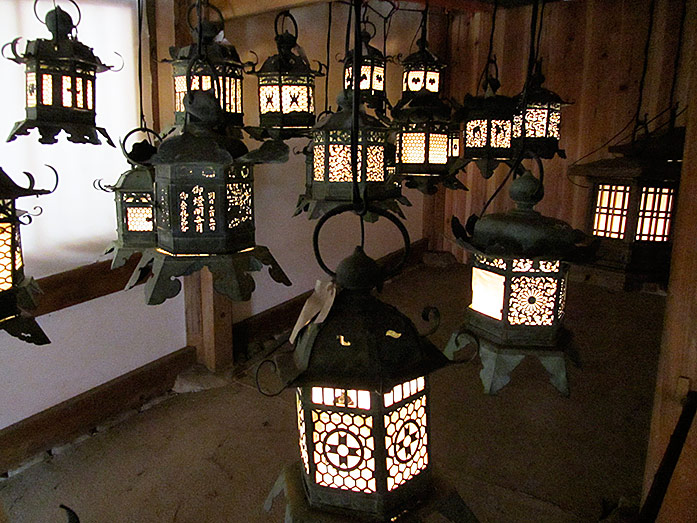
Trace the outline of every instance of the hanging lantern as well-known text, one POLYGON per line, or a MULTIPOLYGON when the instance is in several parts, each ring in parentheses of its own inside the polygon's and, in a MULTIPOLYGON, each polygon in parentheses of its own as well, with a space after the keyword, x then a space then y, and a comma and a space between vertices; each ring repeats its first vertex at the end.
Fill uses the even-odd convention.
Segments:
MULTIPOLYGON (((197 60, 190 72, 191 78, 189 88, 193 91, 214 89, 213 82, 217 76, 219 94, 218 101, 223 112, 226 125, 237 127, 243 126, 243 65, 234 46, 222 37, 224 26, 224 17, 218 8, 206 2, 205 7, 216 12, 219 18, 217 21, 201 20, 201 36, 199 40, 198 27, 193 26, 189 19, 189 25, 194 42, 201 42, 201 49, 199 53, 199 44, 195 43, 181 48, 171 47, 170 54, 172 58, 175 98, 175 123, 181 126, 184 122, 185 112, 184 99, 187 92, 187 73, 191 61, 201 56, 205 56, 205 61, 197 60), (211 74, 211 68, 216 74, 211 74)), ((188 17, 196 7, 193 3, 188 11, 188 17)))
POLYGON ((418 44, 419 49, 405 58, 402 62, 403 70, 403 81, 402 100, 408 100, 418 95, 439 95, 441 84, 441 72, 447 66, 437 58, 428 48, 428 44, 426 40, 427 28, 427 8, 422 12, 421 35, 418 44))
MULTIPOLYGON (((413 506, 431 493, 431 472, 429 408, 429 373, 447 363, 444 355, 424 337, 420 336, 412 322, 395 308, 382 302, 370 293, 382 280, 384 273, 358 246, 353 255, 341 262, 335 274, 327 269, 319 257, 318 242, 319 231, 328 218, 352 208, 346 204, 323 216, 315 230, 314 243, 320 265, 333 276, 339 290, 324 320, 320 323, 310 322, 295 341, 295 356, 277 360, 282 379, 291 386, 297 387, 296 398, 302 477, 307 504, 320 510, 337 510, 383 521, 413 506)), ((388 213, 372 209, 398 225, 408 246, 408 235, 404 226, 388 213)), ((289 500, 291 514, 298 500, 289 500)))
POLYGON ((624 156, 571 166, 569 170, 569 176, 582 176, 590 183, 591 188, 587 218, 587 231, 600 241, 598 257, 593 266, 579 268, 590 272, 588 277, 605 284, 616 282, 620 287, 630 291, 644 283, 656 283, 667 285, 672 244, 672 227, 677 200, 682 161, 682 153, 684 141, 684 128, 677 128, 659 136, 650 136, 633 144, 611 147, 610 151, 624 156))
POLYGON ((160 140, 159 135, 150 129, 144 128, 138 128, 129 132, 121 143, 123 153, 132 168, 120 175, 117 184, 103 189, 113 192, 116 206, 117 228, 117 239, 106 252, 114 251, 112 269, 123 265, 133 253, 142 251, 148 248, 155 248, 157 243, 157 233, 155 223, 154 189, 155 171, 151 161, 157 149, 146 140, 136 143, 128 154, 125 149, 125 144, 129 137, 137 132, 150 133, 160 140))
POLYGON ((585 248, 581 246, 586 236, 563 221, 543 216, 532 209, 544 194, 540 181, 527 171, 511 184, 510 197, 516 202, 517 208, 506 213, 486 215, 477 221, 471 238, 467 237, 458 222, 454 219, 453 231, 465 248, 472 252, 472 301, 466 312, 464 330, 478 339, 480 354, 484 368, 480 375, 487 391, 493 393, 506 384, 510 373, 526 354, 537 355, 553 376, 553 382, 561 392, 568 393, 563 351, 569 337, 563 327, 569 259, 579 258, 585 248))
POLYGON ((15 184, 4 171, 0 168, 0 329, 6 330, 9 334, 22 340, 39 345, 50 343, 48 338, 28 312, 36 306, 34 296, 39 290, 32 278, 25 277, 20 232, 21 217, 29 215, 16 209, 15 200, 20 197, 36 196, 53 192, 33 188, 34 180, 27 172, 31 183, 27 189, 15 184))
POLYGON ((259 94, 260 126, 267 128, 309 128, 315 124, 314 77, 323 75, 320 70, 313 70, 303 52, 297 45, 298 26, 295 20, 287 10, 277 14, 275 25, 278 54, 268 58, 256 74, 259 79, 259 94), (286 19, 292 22, 294 30, 292 34, 287 31, 280 32, 286 19))
POLYGON ((467 95, 464 100, 463 106, 455 118, 464 123, 463 142, 465 159, 477 162, 483 176, 489 179, 499 162, 510 160, 514 157, 512 136, 515 107, 515 102, 512 98, 500 95, 496 95, 491 91, 485 96, 476 96, 467 95))
MULTIPOLYGON (((380 114, 384 114, 387 100, 385 87, 386 59, 384 54, 376 48, 370 45, 370 41, 375 34, 375 26, 371 23, 364 20, 361 35, 361 47, 360 98, 362 102, 380 114), (368 29, 372 27, 372 33, 368 29)), ((344 91, 349 92, 353 90, 353 61, 354 50, 349 50, 343 60, 344 68, 344 91)))
POLYGON ((531 154, 540 158, 551 159, 556 154, 565 159, 565 152, 559 148, 561 120, 561 110, 563 105, 569 105, 559 95, 541 86, 545 79, 541 71, 541 60, 536 65, 536 70, 524 92, 517 97, 518 105, 513 125, 513 140, 516 148, 522 147, 526 153, 531 154))
POLYGON ((101 144, 97 133, 102 135, 109 145, 114 146, 105 129, 95 126, 96 74, 108 70, 109 66, 104 65, 91 49, 77 40, 73 33, 79 23, 74 23, 70 15, 58 6, 46 14, 45 24, 53 36, 52 40, 40 39, 29 41, 24 55, 17 55, 18 38, 2 48, 10 46, 13 56, 7 58, 19 64, 25 64, 26 76, 26 120, 16 123, 7 141, 13 141, 18 135, 27 135, 31 129, 38 128, 41 136, 39 142, 45 144, 57 143, 56 135, 62 130, 68 134, 68 140, 74 143, 101 144))
MULTIPOLYGON (((309 152, 311 159, 307 164, 306 194, 300 199, 299 208, 310 202, 320 202, 326 207, 352 201, 353 195, 351 160, 351 125, 352 115, 350 98, 340 96, 338 100, 339 110, 314 127, 309 152)), ((388 128, 378 120, 361 110, 359 116, 358 151, 359 151, 358 178, 359 185, 365 186, 367 198, 373 201, 381 201, 401 199, 400 183, 386 179, 386 163, 390 155, 387 142, 388 128)))

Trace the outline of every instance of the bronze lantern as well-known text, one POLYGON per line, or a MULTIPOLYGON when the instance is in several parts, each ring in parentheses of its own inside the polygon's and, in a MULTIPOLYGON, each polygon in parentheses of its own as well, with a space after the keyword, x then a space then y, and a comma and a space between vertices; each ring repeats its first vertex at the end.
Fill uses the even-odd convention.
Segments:
POLYGON ((255 73, 259 80, 259 111, 260 127, 282 129, 306 129, 312 127, 315 122, 314 77, 322 75, 321 70, 313 70, 304 54, 297 50, 297 42, 298 30, 297 23, 289 11, 283 11, 276 16, 275 25, 278 54, 269 57, 255 73), (281 33, 284 20, 291 20, 294 30, 292 34, 286 30, 281 33))
POLYGON ((3 48, 10 46, 13 55, 10 60, 26 66, 26 119, 16 123, 7 140, 12 142, 18 135, 27 135, 31 129, 38 128, 40 135, 39 143, 52 144, 57 142, 56 136, 62 130, 68 134, 68 140, 74 143, 100 144, 98 132, 110 146, 115 146, 105 129, 96 126, 95 118, 96 84, 96 75, 109 69, 94 53, 92 49, 78 41, 72 33, 77 26, 68 13, 58 6, 46 14, 45 24, 53 36, 51 40, 41 39, 28 41, 24 55, 17 54, 18 38, 3 48))
MULTIPOLYGON (((374 46, 370 45, 370 41, 375 34, 375 27, 371 22, 363 21, 360 41, 361 49, 361 64, 359 89, 361 102, 381 115, 385 113, 387 101, 385 81, 386 67, 386 56, 374 46)), ((354 57, 354 50, 349 50, 343 60, 344 91, 348 93, 352 91, 354 87, 353 75, 354 57)))
MULTIPOLYGON (((173 71, 175 98, 175 124, 180 125, 184 124, 185 112, 184 99, 188 89, 192 91, 216 89, 219 93, 218 102, 223 112, 225 124, 240 128, 243 124, 243 65, 235 47, 224 39, 220 40, 224 26, 224 20, 220 10, 206 2, 204 8, 213 10, 220 20, 211 21, 202 18, 199 25, 195 27, 188 21, 194 43, 183 47, 171 47, 170 52, 173 71), (191 77, 187 86, 187 71, 191 77), (206 60, 194 60, 203 56, 206 60), (217 80, 218 86, 212 85, 217 80), (193 60, 195 65, 189 67, 193 60)), ((189 16, 196 5, 192 4, 187 12, 189 16)))
POLYGON ((20 234, 21 218, 29 214, 17 210, 15 202, 16 198, 47 194, 52 191, 33 188, 35 180, 27 173, 31 185, 26 188, 19 186, 0 168, 0 329, 21 340, 39 345, 50 343, 49 339, 29 313, 36 306, 35 295, 40 291, 32 278, 25 276, 20 234))

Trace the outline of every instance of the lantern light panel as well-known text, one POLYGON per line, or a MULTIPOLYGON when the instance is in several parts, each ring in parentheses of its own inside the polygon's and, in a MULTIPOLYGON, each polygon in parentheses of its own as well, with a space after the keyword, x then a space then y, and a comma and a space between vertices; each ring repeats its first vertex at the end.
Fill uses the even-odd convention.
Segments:
POLYGON ((345 389, 328 387, 298 387, 296 396, 301 456, 305 472, 317 485, 331 489, 371 494, 381 490, 394 491, 415 477, 427 468, 429 463, 426 394, 426 378, 419 377, 397 385, 383 395, 366 390, 345 389))
POLYGON ((561 108, 561 103, 529 103, 525 111, 525 128, 523 131, 523 117, 521 113, 514 117, 513 132, 513 138, 550 138, 558 140, 560 136, 561 108))
MULTIPOLYGON (((16 210, 14 200, 0 200, 0 292, 9 291, 23 279, 23 262, 19 226, 16 215, 16 210)), ((0 318, 1 321, 8 318, 0 318)))
MULTIPOLYGON (((340 130, 332 130, 328 131, 316 131, 313 135, 313 165, 314 181, 336 183, 348 183, 352 182, 350 131, 340 130)), ((385 159, 384 148, 387 132, 382 130, 361 130, 359 134, 358 157, 358 181, 362 182, 364 175, 367 182, 385 182, 385 159)))

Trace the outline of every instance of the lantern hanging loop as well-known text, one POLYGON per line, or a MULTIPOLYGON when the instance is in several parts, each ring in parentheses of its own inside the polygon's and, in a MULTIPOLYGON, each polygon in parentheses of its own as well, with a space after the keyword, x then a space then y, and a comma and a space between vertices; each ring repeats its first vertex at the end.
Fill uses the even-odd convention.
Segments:
MULTIPOLYGON (((410 241, 408 231, 402 222, 393 214, 379 207, 368 205, 366 209, 370 212, 386 218, 395 225, 401 234, 404 242, 404 251, 400 259, 392 269, 383 273, 383 279, 388 279, 400 273, 407 261, 410 250, 410 241)), ((323 215, 319 220, 314 230, 313 237, 313 248, 316 260, 323 271, 333 278, 337 275, 329 268, 322 259, 319 247, 319 236, 322 228, 328 220, 335 216, 348 212, 355 212, 354 204, 345 204, 336 207, 323 215)))
MULTIPOLYGON (((66 0, 69 2, 76 8, 78 16, 77 22, 73 23, 71 29, 76 29, 81 22, 82 14, 78 4, 77 4, 75 0, 66 0)), ((45 17, 43 21, 38 13, 37 7, 39 0, 35 0, 33 6, 33 11, 38 21, 44 25, 48 26, 45 17)), ((56 11, 56 18, 58 15, 57 9, 63 9, 56 5, 56 1, 54 0, 52 2, 54 9, 51 11, 56 11)))
POLYGON ((281 394, 286 388, 284 384, 281 384, 281 387, 275 392, 268 392, 263 389, 260 380, 260 372, 262 368, 265 364, 270 363, 273 367, 273 373, 278 375, 278 366, 273 359, 266 359, 260 362, 255 371, 255 384, 258 392, 267 397, 275 397, 281 394))
POLYGON ((361 34, 365 40, 372 40, 377 33, 377 29, 374 23, 365 18, 361 22, 361 34), (369 31, 369 28, 372 28, 372 32, 369 31))
MULTIPOLYGON (((224 17, 221 11, 214 5, 210 4, 207 0, 202 1, 193 3, 189 7, 187 13, 187 23, 191 31, 198 31, 198 27, 194 27, 191 21, 191 12, 196 9, 201 8, 206 8, 212 10, 218 15, 220 24, 224 24, 224 17)), ((198 12, 202 17, 203 9, 198 12)))
POLYGON ((127 140, 133 135, 138 132, 141 132, 148 135, 148 141, 150 144, 150 137, 154 137, 157 143, 161 143, 163 138, 155 131, 149 128, 145 127, 138 127, 128 132, 119 142, 121 150, 123 154, 128 160, 131 163, 141 167, 148 167, 148 165, 142 163, 134 159, 132 155, 127 152, 126 148, 127 140))
POLYGON ((277 37, 288 32, 284 30, 285 28, 285 22, 289 19, 292 23, 293 29, 293 33, 288 33, 297 38, 298 34, 298 27, 297 22, 290 12, 291 11, 285 10, 278 13, 275 19, 274 25, 275 29, 275 33, 277 37), (282 22, 281 23, 279 28, 279 21, 282 22))

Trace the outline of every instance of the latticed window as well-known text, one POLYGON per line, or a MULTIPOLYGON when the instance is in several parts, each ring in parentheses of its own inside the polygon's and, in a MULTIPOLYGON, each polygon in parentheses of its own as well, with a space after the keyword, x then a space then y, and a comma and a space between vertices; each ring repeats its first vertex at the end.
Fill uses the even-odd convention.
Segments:
POLYGON ((626 185, 608 185, 604 184, 598 186, 597 191, 596 203, 594 215, 593 234, 597 236, 619 239, 623 239, 625 234, 627 215, 629 203, 630 187, 626 185))
POLYGON ((557 280, 553 278, 520 276, 511 278, 511 289, 509 303, 508 321, 512 325, 552 325, 554 321, 554 313, 557 290, 557 280))
POLYGON ((643 187, 642 192, 635 240, 640 241, 645 241, 664 242, 669 240, 670 236, 670 229, 674 196, 674 189, 665 187, 643 187))
POLYGON ((386 461, 387 471, 387 486, 389 491, 393 490, 411 479, 428 466, 427 435, 426 396, 423 395, 384 416, 385 434, 387 445, 386 461))

